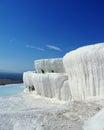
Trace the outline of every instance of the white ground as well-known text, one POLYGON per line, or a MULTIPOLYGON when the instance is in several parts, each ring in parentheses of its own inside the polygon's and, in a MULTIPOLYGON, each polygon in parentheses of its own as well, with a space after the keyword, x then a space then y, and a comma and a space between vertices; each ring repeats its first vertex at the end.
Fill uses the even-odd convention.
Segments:
POLYGON ((84 121, 88 119, 88 118, 96 113, 102 108, 103 108, 104 102, 104 100, 98 101, 94 101, 78 102, 80 101, 65 102, 59 101, 55 99, 44 98, 33 93, 28 93, 30 94, 21 94, 14 96, 4 97, 0 97, 0 130, 83 130, 83 125, 84 121))

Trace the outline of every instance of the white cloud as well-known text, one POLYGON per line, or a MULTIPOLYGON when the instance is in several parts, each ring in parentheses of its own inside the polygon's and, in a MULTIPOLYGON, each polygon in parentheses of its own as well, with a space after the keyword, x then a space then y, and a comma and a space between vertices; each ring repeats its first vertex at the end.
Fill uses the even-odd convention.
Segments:
POLYGON ((46 51, 44 49, 40 47, 36 47, 31 45, 26 45, 26 49, 27 48, 35 49, 41 51, 46 51))
POLYGON ((41 51, 46 51, 42 48, 38 47, 34 48, 41 51))
POLYGON ((49 49, 52 49, 58 51, 62 51, 62 49, 56 46, 52 45, 48 45, 50 44, 46 45, 49 49))

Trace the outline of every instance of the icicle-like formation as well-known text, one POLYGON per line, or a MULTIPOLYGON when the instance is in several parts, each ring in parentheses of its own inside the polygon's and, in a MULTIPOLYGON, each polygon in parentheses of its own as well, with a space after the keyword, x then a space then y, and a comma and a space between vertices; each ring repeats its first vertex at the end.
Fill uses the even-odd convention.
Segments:
POLYGON ((66 74, 62 73, 48 73, 44 74, 29 72, 25 72, 24 75, 24 79, 23 77, 25 85, 29 92, 30 91, 34 89, 36 92, 38 94, 42 96, 53 98, 57 98, 61 100, 70 100, 71 96, 70 93, 70 89, 68 83, 68 76, 66 74))
POLYGON ((104 44, 102 43, 103 44, 98 44, 82 47, 78 49, 66 54, 63 58, 64 59, 59 58, 53 59, 47 59, 39 60, 35 61, 35 63, 36 73, 28 72, 29 73, 24 73, 24 77, 23 75, 25 86, 30 90, 31 90, 35 89, 37 93, 43 96, 52 97, 56 97, 59 99, 68 100, 72 98, 72 99, 77 100, 82 100, 87 99, 87 98, 96 96, 100 97, 104 97, 104 44), (68 77, 66 76, 67 74, 68 76, 68 77))
POLYGON ((37 60, 34 62, 35 66, 35 69, 37 73, 47 73, 45 72, 50 73, 65 73, 65 71, 63 65, 63 59, 61 58, 55 58, 53 59, 45 59, 37 60))
POLYGON ((94 45, 83 47, 71 52, 66 54, 63 59, 64 66, 67 74, 68 74, 68 79, 71 92, 72 98, 75 99, 85 99, 89 97, 98 96, 103 96, 104 98, 104 44, 97 44, 95 45, 94 45))

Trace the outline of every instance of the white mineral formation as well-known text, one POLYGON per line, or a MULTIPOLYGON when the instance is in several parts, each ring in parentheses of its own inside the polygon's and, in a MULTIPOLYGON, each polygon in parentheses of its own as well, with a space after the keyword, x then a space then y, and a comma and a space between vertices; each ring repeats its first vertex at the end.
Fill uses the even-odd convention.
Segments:
MULTIPOLYGON (((88 102, 86 103, 80 101, 76 102, 77 101, 71 101, 68 103, 61 101, 60 101, 56 99, 52 99, 44 97, 37 95, 33 92, 34 93, 23 93, 18 95, 12 96, 0 97, 0 130, 83 130, 83 122, 84 120, 89 118, 90 115, 94 115, 94 113, 98 112, 97 107, 99 107, 100 106, 93 103, 88 102)), ((89 130, 97 130, 95 129, 86 129, 89 130)))
POLYGON ((29 72, 25 72, 23 76, 23 78, 26 88, 26 90, 31 91, 31 90, 35 90, 37 94, 41 95, 42 96, 53 98, 57 98, 61 100, 69 100, 71 98, 69 86, 68 81, 68 76, 64 73, 44 73, 46 74, 39 73, 29 72))
POLYGON ((80 48, 76 50, 66 54, 63 59, 64 66, 67 74, 68 74, 68 79, 71 92, 72 98, 76 100, 77 99, 87 99, 88 97, 92 97, 96 96, 101 97, 103 96, 104 98, 104 44, 97 44, 93 45, 80 48))
POLYGON ((96 44, 94 45, 86 46, 70 52, 66 54, 63 58, 49 59, 38 60, 36 61, 35 62, 36 73, 30 72, 26 73, 25 72, 23 77, 25 86, 28 90, 32 89, 31 90, 35 89, 36 93, 40 95, 52 98, 55 97, 59 99, 66 100, 74 99, 75 100, 82 100, 90 98, 88 97, 93 97, 95 96, 100 97, 104 97, 104 44, 96 44))
POLYGON ((92 117, 87 121, 86 122, 84 126, 84 130, 104 130, 104 109, 101 110, 101 111, 97 113, 94 117, 92 117))
POLYGON ((29 71, 28 72, 24 72, 23 75, 23 80, 25 88, 25 90, 23 91, 27 92, 32 91, 33 87, 33 81, 34 73, 36 72, 29 71))
POLYGON ((47 73, 51 72, 60 73, 65 73, 64 67, 63 64, 63 59, 61 58, 56 58, 52 59, 43 59, 34 61, 35 67, 36 72, 39 73, 46 73, 47 71, 47 73))
POLYGON ((39 60, 35 62, 36 72, 28 71, 29 72, 24 72, 23 77, 24 84, 26 88, 25 90, 29 92, 35 90, 35 91, 30 93, 26 93, 10 97, 0 97, 0 130, 104 130, 104 109, 97 113, 101 108, 104 108, 104 44, 96 44, 98 45, 93 45, 80 48, 76 50, 66 54, 63 59, 51 59, 39 60), (82 101, 68 101, 70 102, 58 101, 63 100, 67 101, 72 99, 79 100, 84 100, 82 101), (90 96, 93 100, 87 100, 90 96), (100 100, 95 100, 99 98, 100 100), (101 96, 103 99, 101 100, 101 96), (98 113, 95 115, 93 114, 98 113))

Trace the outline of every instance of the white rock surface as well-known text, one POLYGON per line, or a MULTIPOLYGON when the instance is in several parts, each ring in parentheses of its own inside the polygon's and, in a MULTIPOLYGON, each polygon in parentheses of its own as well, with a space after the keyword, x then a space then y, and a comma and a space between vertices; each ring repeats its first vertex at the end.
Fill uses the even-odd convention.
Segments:
POLYGON ((101 97, 103 96, 104 98, 104 43, 100 44, 97 44, 83 47, 66 54, 63 59, 64 67, 65 65, 65 70, 68 75, 68 79, 71 92, 72 98, 76 100, 79 99, 79 100, 86 99, 89 97, 93 97, 96 96, 101 97))
POLYGON ((100 106, 94 103, 86 102, 73 102, 67 103, 53 99, 42 97, 32 93, 25 93, 27 94, 23 94, 14 96, 4 97, 0 97, 0 130, 83 130, 83 123, 86 118, 87 120, 89 116, 92 115, 97 112, 97 107, 100 106))
POLYGON ((44 96, 54 98, 52 97, 56 97, 61 100, 72 100, 70 99, 78 100, 82 100, 87 99, 90 97, 96 97, 94 96, 100 97, 104 97, 104 44, 102 43, 103 44, 98 44, 82 47, 76 50, 72 51, 68 53, 62 58, 51 59, 47 59, 39 60, 35 61, 35 65, 36 71, 37 73, 30 72, 24 73, 23 80, 24 78, 24 83, 27 89, 29 88, 29 89, 33 87, 33 85, 35 89, 38 94, 44 96), (51 72, 53 71, 54 73, 51 72), (68 79, 67 77, 68 74, 68 79))
POLYGON ((50 60, 46 60, 46 62, 41 61, 36 64, 41 66, 36 70, 40 73, 30 72, 25 72, 23 76, 24 83, 27 91, 31 91, 34 87, 35 91, 33 92, 27 93, 15 96, 9 97, 0 97, 0 130, 84 130, 104 130, 104 109, 97 113, 101 108, 104 108, 104 44, 97 44, 99 45, 94 45, 80 48, 65 55, 63 59, 65 71, 61 71, 62 65, 60 68, 60 63, 57 62, 57 65, 55 65, 56 61, 51 64, 50 60), (65 100, 71 100, 72 98, 76 100, 89 99, 87 98, 91 97, 90 101, 86 100, 84 101, 72 101, 65 103, 56 99, 65 100), (97 104, 96 98, 100 99, 97 104), (53 71, 58 73, 49 73, 53 71), (101 101, 100 97, 103 97, 102 101, 101 101), (85 121, 84 127, 82 126, 85 121), (44 73, 42 75, 42 69, 44 73), (95 114, 97 114, 93 117, 91 117, 95 114), (91 99, 93 99, 92 101, 91 103, 91 99), (51 98, 44 98, 49 97, 51 98), (88 119, 90 117, 92 118, 88 119))
POLYGON ((70 100, 71 96, 70 94, 70 90, 68 82, 68 76, 66 74, 62 73, 47 73, 43 74, 31 72, 25 72, 23 76, 24 83, 26 87, 28 90, 33 87, 34 87, 35 90, 37 94, 41 95, 42 96, 53 98, 57 98, 61 100, 70 100))
POLYGON ((23 91, 27 92, 31 91, 33 86, 33 81, 34 73, 36 72, 28 71, 26 72, 24 72, 23 75, 23 80, 25 88, 25 90, 23 91))
POLYGON ((63 59, 61 58, 55 58, 53 59, 43 59, 34 61, 35 69, 37 73, 48 73, 46 72, 50 73, 48 72, 61 73, 65 73, 64 67, 63 64, 63 59))
POLYGON ((84 130, 104 130, 104 109, 101 110, 101 111, 97 113, 94 117, 90 118, 89 120, 85 122, 84 126, 84 130))

